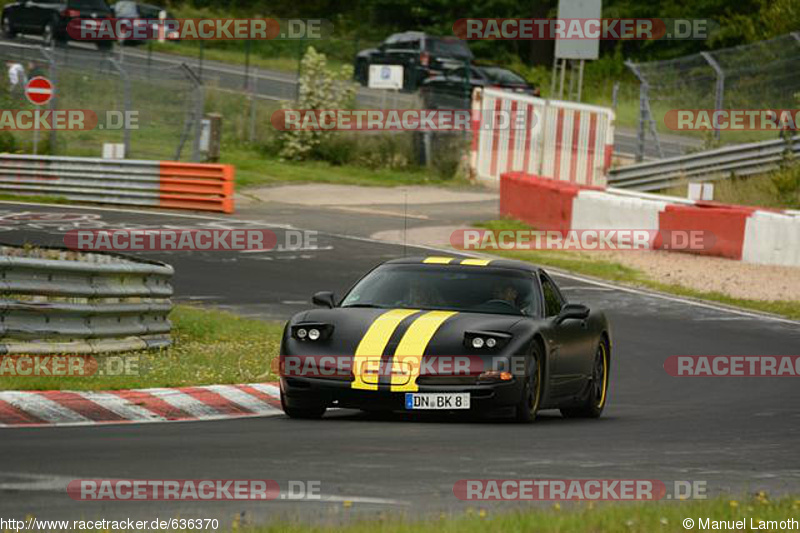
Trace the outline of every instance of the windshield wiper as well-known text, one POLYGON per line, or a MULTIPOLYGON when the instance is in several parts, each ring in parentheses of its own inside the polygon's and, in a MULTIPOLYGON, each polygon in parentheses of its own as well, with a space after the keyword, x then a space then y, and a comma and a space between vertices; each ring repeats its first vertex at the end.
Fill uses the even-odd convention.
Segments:
POLYGON ((380 306, 375 304, 363 303, 353 303, 355 304, 344 305, 340 307, 347 308, 387 308, 384 306, 380 306))

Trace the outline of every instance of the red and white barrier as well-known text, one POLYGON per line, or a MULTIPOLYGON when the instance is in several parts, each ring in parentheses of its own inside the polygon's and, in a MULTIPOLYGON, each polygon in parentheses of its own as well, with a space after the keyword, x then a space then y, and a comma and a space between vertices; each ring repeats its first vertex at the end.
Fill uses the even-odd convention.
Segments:
POLYGON ((507 173, 502 176, 500 183, 500 214, 519 219, 539 230, 555 230, 559 231, 595 229, 612 230, 649 230, 667 232, 703 232, 714 237, 712 244, 704 249, 683 250, 688 253, 722 257, 754 263, 790 266, 800 266, 800 216, 789 212, 768 211, 746 206, 728 205, 711 202, 692 202, 684 199, 648 194, 638 194, 610 189, 604 191, 519 173, 507 173))
POLYGON ((610 108, 560 101, 543 99, 496 89, 475 90, 472 103, 473 119, 472 169, 478 178, 489 183, 498 183, 500 174, 517 171, 576 184, 605 187, 607 172, 610 166, 614 140, 614 113, 610 108), (519 117, 527 127, 500 122, 505 117, 519 117))

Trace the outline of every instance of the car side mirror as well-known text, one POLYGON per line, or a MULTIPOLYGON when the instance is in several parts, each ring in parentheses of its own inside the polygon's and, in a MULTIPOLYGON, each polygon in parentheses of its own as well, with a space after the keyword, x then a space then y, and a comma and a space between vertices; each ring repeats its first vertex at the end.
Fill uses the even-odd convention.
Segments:
POLYGON ((330 291, 322 291, 315 293, 312 297, 312 303, 318 306, 332 308, 335 306, 334 293, 330 291))
POLYGON ((565 321, 571 319, 584 320, 589 316, 590 312, 589 308, 587 306, 580 304, 565 304, 559 313, 556 318, 556 324, 560 324, 565 321))

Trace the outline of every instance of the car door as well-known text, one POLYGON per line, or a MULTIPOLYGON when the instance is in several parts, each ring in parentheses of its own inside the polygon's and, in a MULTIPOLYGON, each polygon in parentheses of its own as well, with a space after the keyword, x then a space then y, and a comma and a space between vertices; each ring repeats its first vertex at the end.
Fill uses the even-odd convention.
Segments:
POLYGON ((15 13, 12 21, 15 27, 19 30, 29 30, 33 27, 33 23, 35 19, 34 14, 37 8, 35 4, 32 0, 21 0, 15 9, 15 13))
POLYGON ((592 368, 592 359, 589 354, 592 350, 592 334, 585 320, 570 319, 557 324, 555 318, 558 314, 555 309, 560 310, 567 302, 555 282, 544 271, 541 275, 542 285, 542 293, 545 299, 545 304, 550 310, 550 314, 556 313, 551 319, 561 343, 558 357, 554 364, 555 371, 559 378, 559 390, 564 395, 576 395, 583 391, 592 368), (546 303, 549 298, 550 304, 546 303))
POLYGON ((546 273, 542 272, 540 278, 545 316, 552 329, 553 346, 557 351, 551 362, 554 388, 558 396, 570 396, 580 393, 585 384, 587 370, 585 348, 587 341, 590 337, 590 333, 584 320, 569 319, 557 324, 557 317, 562 308, 567 302, 555 283, 546 273))
POLYGON ((47 23, 57 19, 59 2, 55 0, 31 0, 31 8, 29 12, 30 22, 30 29, 39 34, 44 33, 44 28, 47 23))

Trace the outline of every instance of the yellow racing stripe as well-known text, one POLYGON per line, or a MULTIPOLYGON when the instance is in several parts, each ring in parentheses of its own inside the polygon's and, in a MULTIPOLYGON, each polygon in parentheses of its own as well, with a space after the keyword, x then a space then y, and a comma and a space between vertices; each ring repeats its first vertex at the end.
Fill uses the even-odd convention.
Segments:
POLYGON ((416 381, 419 375, 421 361, 428 344, 436 332, 445 321, 458 313, 449 311, 429 311, 414 320, 404 334, 394 354, 393 364, 408 370, 411 376, 391 374, 391 392, 413 392, 419 390, 416 381))
POLYGON ((448 264, 455 260, 451 257, 434 256, 424 258, 423 263, 430 264, 448 264))
POLYGON ((460 262, 460 265, 485 266, 489 265, 493 260, 491 259, 465 259, 460 262))
POLYGON ((378 390, 378 383, 365 383, 363 373, 367 366, 371 368, 379 365, 382 354, 395 330, 403 320, 420 311, 412 309, 394 309, 379 315, 370 326, 358 345, 353 358, 353 366, 354 380, 351 385, 352 389, 373 390, 378 390))

